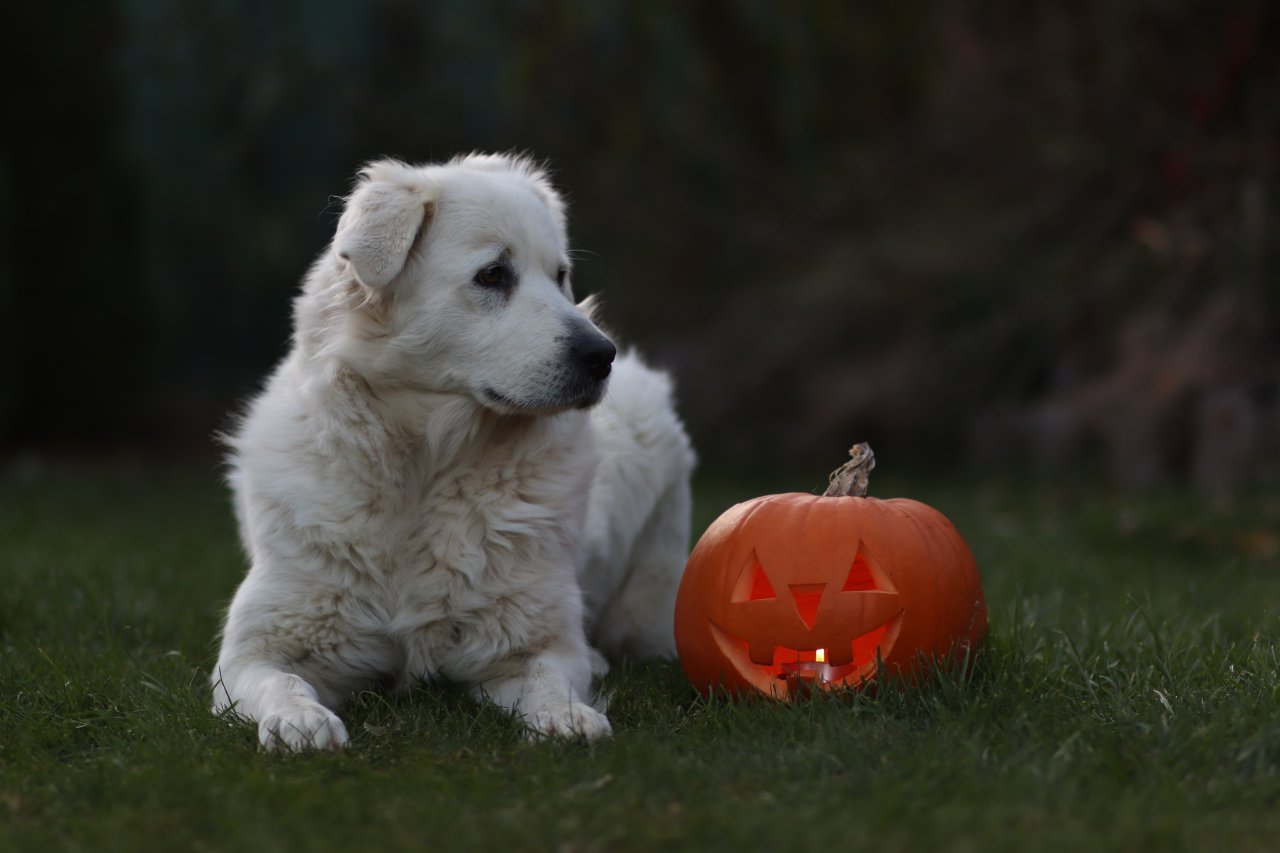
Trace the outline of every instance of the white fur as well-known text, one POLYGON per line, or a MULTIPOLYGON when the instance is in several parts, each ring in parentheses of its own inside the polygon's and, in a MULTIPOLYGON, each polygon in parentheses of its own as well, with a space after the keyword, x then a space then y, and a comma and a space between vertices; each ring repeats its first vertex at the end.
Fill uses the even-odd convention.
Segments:
POLYGON ((348 736, 335 710, 348 694, 374 682, 450 679, 520 715, 533 733, 595 737, 610 733, 610 722, 591 704, 590 679, 603 666, 588 640, 612 657, 672 655, 673 602, 688 539, 690 447, 671 405, 670 383, 630 354, 617 359, 604 401, 592 409, 602 384, 587 380, 567 349, 574 334, 594 341, 599 332, 556 275, 569 266, 563 205, 543 174, 525 159, 475 155, 446 164, 414 168, 388 160, 366 167, 341 219, 332 245, 313 265, 295 305, 294 345, 229 440, 236 511, 251 566, 230 607, 214 679, 214 708, 255 719, 264 747, 341 749, 348 736), (475 283, 476 272, 503 257, 519 282, 501 293, 475 283))

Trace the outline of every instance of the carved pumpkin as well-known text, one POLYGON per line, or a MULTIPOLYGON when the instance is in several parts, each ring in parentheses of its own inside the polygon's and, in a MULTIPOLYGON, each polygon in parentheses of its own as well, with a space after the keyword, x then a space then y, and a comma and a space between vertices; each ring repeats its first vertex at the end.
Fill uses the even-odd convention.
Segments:
POLYGON ((734 694, 755 690, 780 697, 811 687, 860 686, 875 676, 879 666, 908 677, 937 657, 963 657, 980 644, 986 630, 987 613, 975 560, 954 527, 939 511, 909 499, 882 500, 851 495, 860 488, 865 495, 866 474, 874 464, 870 449, 861 444, 853 450, 854 460, 835 474, 828 495, 786 494, 761 497, 731 507, 708 528, 691 554, 679 590, 676 609, 676 639, 682 665, 691 682, 706 695, 719 688, 734 694), (856 483, 837 483, 840 474, 856 483))

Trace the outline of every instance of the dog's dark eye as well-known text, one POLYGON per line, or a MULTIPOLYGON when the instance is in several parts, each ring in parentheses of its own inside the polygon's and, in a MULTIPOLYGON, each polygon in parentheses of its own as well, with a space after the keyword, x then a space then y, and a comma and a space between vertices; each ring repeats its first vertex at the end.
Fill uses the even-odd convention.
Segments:
POLYGON ((557 271, 556 280, 557 284, 560 288, 564 288, 568 273, 566 269, 562 268, 557 271))
POLYGON ((486 288, 502 290, 509 289, 515 281, 511 268, 504 263, 494 263, 481 268, 474 277, 474 282, 478 285, 486 288))

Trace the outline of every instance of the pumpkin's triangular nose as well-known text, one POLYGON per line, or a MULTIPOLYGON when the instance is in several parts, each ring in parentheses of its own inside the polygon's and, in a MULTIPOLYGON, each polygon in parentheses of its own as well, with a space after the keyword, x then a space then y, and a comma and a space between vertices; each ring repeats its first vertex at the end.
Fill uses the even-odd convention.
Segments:
POLYGON ((794 600, 797 613, 811 631, 816 622, 818 609, 826 584, 821 582, 813 584, 793 584, 789 585, 794 600))

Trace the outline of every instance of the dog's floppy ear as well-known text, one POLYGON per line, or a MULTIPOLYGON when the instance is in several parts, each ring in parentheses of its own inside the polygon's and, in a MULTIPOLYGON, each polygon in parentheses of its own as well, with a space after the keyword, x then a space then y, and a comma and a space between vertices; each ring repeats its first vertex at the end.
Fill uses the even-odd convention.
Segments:
POLYGON ((385 287, 402 271, 411 249, 432 213, 432 202, 421 185, 395 178, 410 172, 409 168, 397 163, 378 163, 363 170, 361 182, 348 200, 346 208, 339 221, 333 243, 334 250, 338 257, 346 261, 361 284, 373 289, 385 287))

